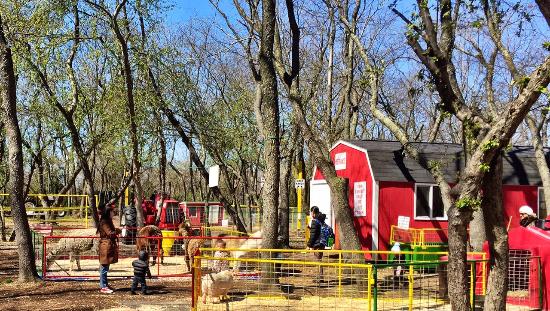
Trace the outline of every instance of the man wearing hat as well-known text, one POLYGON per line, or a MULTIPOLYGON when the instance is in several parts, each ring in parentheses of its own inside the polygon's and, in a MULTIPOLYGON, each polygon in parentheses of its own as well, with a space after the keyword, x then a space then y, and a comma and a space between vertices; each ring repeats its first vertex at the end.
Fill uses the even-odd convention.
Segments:
POLYGON ((519 208, 520 220, 520 225, 523 227, 534 227, 535 225, 535 221, 538 219, 532 208, 526 205, 524 205, 519 208))

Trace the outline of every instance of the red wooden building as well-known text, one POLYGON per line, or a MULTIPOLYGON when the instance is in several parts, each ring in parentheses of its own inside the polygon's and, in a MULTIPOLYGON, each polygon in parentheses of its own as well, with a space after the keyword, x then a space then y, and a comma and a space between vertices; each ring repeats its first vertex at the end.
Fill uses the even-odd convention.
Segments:
MULTIPOLYGON (((447 217, 444 211, 439 189, 430 173, 424 169, 414 160, 406 157, 400 142, 388 141, 339 141, 330 149, 330 156, 334 163, 338 175, 349 180, 349 203, 354 215, 354 223, 359 235, 363 249, 378 250, 388 250, 391 226, 397 224, 399 216, 410 217, 410 228, 447 228, 447 217)), ((518 209, 521 205, 530 205, 540 218, 546 218, 546 208, 544 204, 541 180, 535 163, 533 147, 516 147, 506 154, 503 161, 503 202, 507 221, 511 218, 511 228, 519 226, 518 209)), ((456 183, 458 175, 464 166, 462 146, 457 144, 429 143, 414 143, 426 159, 438 161, 441 165, 447 181, 451 184, 456 183)), ((314 168, 313 177, 310 183, 310 206, 319 206, 321 211, 327 215, 327 222, 335 226, 330 200, 330 190, 320 170, 314 168)))

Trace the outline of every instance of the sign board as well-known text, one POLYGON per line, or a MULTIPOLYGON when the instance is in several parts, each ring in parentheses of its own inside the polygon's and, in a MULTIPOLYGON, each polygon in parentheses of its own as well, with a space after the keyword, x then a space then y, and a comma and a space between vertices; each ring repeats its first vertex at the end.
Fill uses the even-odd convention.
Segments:
POLYGON ((404 216, 398 216, 398 228, 407 230, 409 229, 410 221, 410 217, 404 216))
POLYGON ((222 227, 229 227, 229 219, 223 219, 222 222, 222 227))
POLYGON ((354 185, 354 216, 357 217, 361 217, 366 216, 366 192, 367 188, 366 185, 366 181, 362 181, 360 182, 355 182, 354 185))
POLYGON ((346 154, 345 152, 343 153, 339 153, 335 154, 334 162, 335 168, 335 170, 345 170, 346 168, 346 154))
POLYGON ((208 222, 211 224, 218 224, 219 220, 219 206, 209 206, 208 222))
POLYGON ((209 168, 209 188, 216 187, 219 185, 219 174, 220 172, 219 165, 216 165, 209 168))
POLYGON ((296 179, 295 182, 295 187, 296 189, 301 188, 302 190, 305 186, 305 180, 303 179, 296 179))

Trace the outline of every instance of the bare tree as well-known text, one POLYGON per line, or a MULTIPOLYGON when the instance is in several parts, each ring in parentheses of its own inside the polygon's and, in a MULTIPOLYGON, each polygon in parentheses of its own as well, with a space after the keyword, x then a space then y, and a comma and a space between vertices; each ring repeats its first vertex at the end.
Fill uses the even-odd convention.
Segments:
POLYGON ((550 170, 546 158, 546 154, 544 150, 544 141, 548 141, 543 138, 542 133, 546 133, 548 121, 548 111, 544 107, 539 118, 531 114, 527 116, 526 120, 531 136, 532 143, 534 148, 537 167, 541 178, 544 191, 544 200, 546 204, 546 211, 544 211, 546 216, 550 216, 550 170))
MULTIPOLYGON (((127 111, 129 116, 130 126, 130 136, 132 144, 132 155, 133 179, 136 190, 135 204, 136 212, 137 226, 142 227, 144 223, 143 211, 141 207, 144 195, 141 180, 140 169, 141 171, 140 150, 138 136, 138 132, 136 120, 136 111, 134 97, 134 81, 130 61, 128 38, 130 34, 124 34, 119 24, 120 22, 119 15, 121 11, 126 10, 126 4, 127 0, 122 0, 117 5, 112 13, 101 3, 86 0, 87 3, 106 17, 120 47, 122 62, 122 71, 125 81, 126 97, 127 111)), ((128 24, 127 18, 125 23, 128 24)))
MULTIPOLYGON (((507 237, 500 198, 502 189, 498 181, 502 176, 494 176, 499 174, 500 156, 530 108, 540 95, 540 90, 550 82, 550 57, 546 58, 531 74, 523 79, 515 78, 516 83, 523 84, 517 96, 506 104, 497 118, 491 119, 466 103, 458 82, 456 69, 452 57, 455 46, 455 37, 462 2, 438 1, 438 23, 437 28, 427 1, 417 1, 419 25, 408 19, 397 10, 392 10, 408 24, 407 42, 417 57, 430 73, 431 78, 441 100, 440 107, 442 111, 455 117, 466 126, 467 135, 476 143, 468 145, 469 159, 456 184, 452 189, 441 173, 439 163, 427 161, 417 149, 411 144, 412 140, 391 116, 387 115, 378 108, 380 80, 386 68, 368 54, 359 36, 355 33, 344 14, 340 14, 340 20, 350 31, 368 73, 368 85, 371 95, 369 106, 373 115, 401 142, 406 153, 432 174, 440 188, 449 219, 449 262, 448 271, 450 283, 449 290, 453 310, 469 310, 470 306, 467 294, 467 272, 466 255, 467 227, 475 209, 481 209, 486 223, 485 231, 491 251, 493 264, 489 276, 488 289, 485 305, 485 310, 502 310, 505 304, 506 280, 508 257, 507 237), (491 171, 492 179, 488 176, 487 171, 491 171), (486 197, 479 194, 488 193, 486 197)), ((496 46, 500 42, 493 36, 496 46)))

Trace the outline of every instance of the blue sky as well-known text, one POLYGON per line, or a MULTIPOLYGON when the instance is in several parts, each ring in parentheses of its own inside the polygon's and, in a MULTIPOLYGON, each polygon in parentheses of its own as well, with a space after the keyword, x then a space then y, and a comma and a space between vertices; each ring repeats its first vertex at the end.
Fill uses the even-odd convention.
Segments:
MULTIPOLYGON (((167 22, 171 24, 181 24, 193 18, 207 19, 208 18, 217 18, 216 10, 213 7, 208 0, 172 0, 171 3, 173 6, 166 14, 167 22)), ((233 11, 233 7, 231 1, 225 1, 221 0, 220 6, 229 12, 233 11)))

